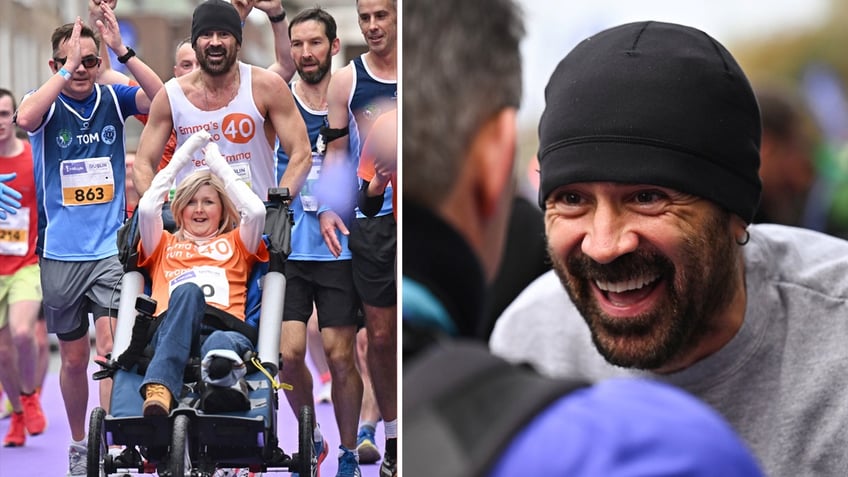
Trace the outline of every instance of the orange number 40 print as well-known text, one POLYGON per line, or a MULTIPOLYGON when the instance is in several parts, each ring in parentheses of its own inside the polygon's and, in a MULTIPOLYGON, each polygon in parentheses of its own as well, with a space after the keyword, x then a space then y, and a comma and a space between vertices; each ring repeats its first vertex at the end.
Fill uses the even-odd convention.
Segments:
POLYGON ((246 144, 253 138, 256 129, 255 124, 252 118, 246 114, 240 113, 233 113, 225 116, 222 122, 223 135, 229 142, 240 144, 246 144))

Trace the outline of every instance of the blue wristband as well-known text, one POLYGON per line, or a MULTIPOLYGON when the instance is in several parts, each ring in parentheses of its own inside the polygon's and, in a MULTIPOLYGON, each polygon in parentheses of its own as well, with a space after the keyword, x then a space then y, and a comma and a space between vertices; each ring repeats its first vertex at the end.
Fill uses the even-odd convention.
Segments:
POLYGON ((63 67, 57 71, 57 74, 63 77, 66 81, 71 79, 72 75, 72 74, 63 67))

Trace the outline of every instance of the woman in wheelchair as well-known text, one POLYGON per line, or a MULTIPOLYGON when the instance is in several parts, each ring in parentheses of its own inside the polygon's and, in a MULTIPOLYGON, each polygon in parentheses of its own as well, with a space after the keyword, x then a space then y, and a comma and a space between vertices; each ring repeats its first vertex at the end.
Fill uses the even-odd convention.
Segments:
POLYGON ((227 322, 244 326, 247 282, 251 269, 256 262, 268 260, 268 252, 262 240, 265 212, 263 201, 240 179, 222 156, 207 132, 201 131, 192 136, 175 154, 168 166, 158 173, 138 204, 140 243, 140 266, 148 270, 152 283, 152 298, 157 301, 156 328, 151 344, 155 351, 146 371, 140 391, 144 399, 143 416, 167 415, 182 391, 184 370, 191 356, 203 356, 202 373, 204 382, 224 391, 243 383, 244 367, 241 357, 255 348, 255 334, 249 338, 234 326, 211 330, 203 321, 204 315, 211 314, 227 322), (207 168, 191 174, 178 184, 171 206, 178 229, 172 234, 163 229, 161 211, 165 196, 179 171, 194 161, 192 156, 204 146, 207 168), (200 336, 211 331, 202 343, 200 336))

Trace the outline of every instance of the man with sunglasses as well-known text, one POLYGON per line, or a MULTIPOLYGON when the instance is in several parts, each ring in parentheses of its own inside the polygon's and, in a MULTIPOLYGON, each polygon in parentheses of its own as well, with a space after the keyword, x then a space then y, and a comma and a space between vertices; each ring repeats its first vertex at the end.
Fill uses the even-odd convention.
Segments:
MULTIPOLYGON (((58 336, 61 357, 60 384, 72 437, 69 453, 69 476, 86 475, 85 421, 88 398, 87 366, 90 352, 88 312, 94 316, 97 355, 111 352, 113 320, 117 313, 122 268, 117 258, 116 231, 125 220, 125 166, 124 121, 128 116, 149 111, 151 100, 163 85, 159 77, 122 42, 116 18, 108 3, 100 4, 104 18, 96 22, 102 38, 128 68, 142 87, 94 84, 99 65, 99 40, 91 28, 83 25, 81 18, 55 29, 52 36, 53 57, 48 63, 54 74, 40 87, 25 96, 16 115, 17 125, 29 132, 33 149, 39 215, 37 250, 40 260, 44 310, 49 332, 58 336)), ((111 381, 103 380, 100 386, 100 403, 108 411, 111 381)))

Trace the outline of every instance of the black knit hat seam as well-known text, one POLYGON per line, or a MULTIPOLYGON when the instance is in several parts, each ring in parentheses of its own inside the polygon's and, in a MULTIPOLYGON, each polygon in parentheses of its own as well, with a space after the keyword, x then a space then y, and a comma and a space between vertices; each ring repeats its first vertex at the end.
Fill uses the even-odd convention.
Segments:
POLYGON ((731 76, 735 76, 729 65, 725 56, 722 51, 722 49, 716 41, 712 38, 707 35, 705 35, 708 40, 715 51, 718 57, 721 59, 725 73, 731 76))
POLYGON ((627 54, 634 53, 641 38, 643 34, 648 27, 654 23, 648 20, 642 27, 635 36, 633 42, 631 46, 627 52, 627 54))
POLYGON ((752 183, 744 174, 740 174, 730 168, 725 167, 720 161, 713 160, 711 156, 705 155, 689 148, 665 141, 653 139, 629 136, 607 135, 601 136, 582 136, 558 141, 549 145, 539 152, 538 157, 541 162, 546 155, 556 150, 571 146, 592 143, 619 143, 644 145, 671 150, 700 158, 738 177, 748 183, 752 183))
POLYGON ((673 150, 709 160, 709 157, 684 146, 661 140, 641 137, 613 135, 594 135, 592 136, 581 136, 557 141, 544 148, 540 153, 540 158, 553 150, 568 146, 589 143, 617 143, 638 144, 655 146, 673 150))

